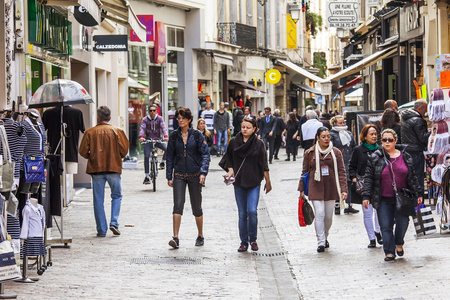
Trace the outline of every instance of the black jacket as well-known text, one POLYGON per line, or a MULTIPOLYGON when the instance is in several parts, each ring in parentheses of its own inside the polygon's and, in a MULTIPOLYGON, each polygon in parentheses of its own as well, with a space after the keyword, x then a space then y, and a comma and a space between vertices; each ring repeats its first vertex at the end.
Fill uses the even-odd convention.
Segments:
POLYGON ((421 152, 426 150, 429 136, 431 132, 427 130, 427 124, 423 117, 417 111, 413 109, 405 110, 401 115, 401 132, 402 144, 408 146, 407 149, 408 152, 421 152))
POLYGON ((200 131, 190 128, 188 131, 188 138, 185 146, 183 140, 180 130, 174 130, 171 134, 169 138, 167 150, 167 161, 166 180, 173 180, 173 172, 181 174, 194 174, 198 172, 202 175, 207 175, 210 161, 210 157, 208 147, 203 135, 200 131), (194 137, 194 131, 197 131, 198 138, 194 137), (198 139, 198 144, 195 140, 198 139))
POLYGON ((351 138, 350 144, 349 146, 345 145, 343 145, 340 139, 339 133, 338 131, 330 130, 331 141, 332 141, 334 147, 338 148, 341 152, 343 156, 344 164, 348 180, 350 179, 349 174, 349 164, 352 156, 353 150, 356 145, 355 141, 351 132, 347 131, 351 138))
POLYGON ((364 176, 367 165, 367 163, 370 157, 373 153, 375 151, 369 151, 367 147, 362 144, 360 144, 353 149, 353 153, 349 164, 349 179, 352 180, 358 176, 356 175, 363 176, 364 176))
POLYGON ((233 124, 234 130, 233 135, 236 136, 241 130, 241 124, 244 117, 243 115, 238 115, 233 118, 233 124))
POLYGON ((228 168, 233 168, 235 175, 235 181, 234 185, 245 188, 252 188, 258 186, 264 178, 264 172, 269 170, 266 150, 262 141, 254 134, 244 144, 242 132, 240 133, 230 141, 225 154, 218 165, 228 172, 228 168))
MULTIPOLYGON (((392 128, 389 129, 393 129, 397 135, 397 144, 402 144, 401 135, 401 125, 399 124, 394 125, 392 128)), ((389 128, 386 127, 384 127, 382 128, 380 133, 384 131, 384 130, 389 128)), ((381 141, 381 138, 380 139, 381 141)))
POLYGON ((276 125, 274 133, 275 136, 281 135, 285 128, 285 124, 283 120, 280 116, 276 116, 276 125))
MULTIPOLYGON (((381 197, 381 174, 384 168, 387 167, 383 153, 385 153, 386 159, 390 160, 388 154, 382 149, 377 149, 369 159, 365 173, 364 180, 364 185, 361 193, 363 200, 370 200, 370 202, 375 209, 378 209, 381 197)), ((395 147, 402 151, 404 161, 408 169, 407 188, 413 193, 415 198, 422 194, 423 190, 423 182, 420 186, 414 171, 414 163, 411 155, 406 152, 404 146, 395 147)))
POLYGON ((262 138, 269 138, 269 132, 273 132, 273 134, 270 138, 275 138, 275 130, 277 123, 276 121, 277 117, 273 115, 270 115, 270 119, 267 123, 266 119, 269 117, 265 115, 264 117, 260 118, 258 135, 262 138))

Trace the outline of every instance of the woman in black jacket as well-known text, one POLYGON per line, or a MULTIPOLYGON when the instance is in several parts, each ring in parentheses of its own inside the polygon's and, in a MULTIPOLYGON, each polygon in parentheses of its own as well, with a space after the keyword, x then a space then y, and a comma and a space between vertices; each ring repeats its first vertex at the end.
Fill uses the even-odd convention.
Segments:
MULTIPOLYGON (((383 247, 385 254, 385 261, 391 261, 395 259, 395 252, 399 256, 404 256, 404 238, 409 222, 409 216, 396 209, 396 198, 393 183, 394 180, 397 190, 405 189, 409 189, 415 199, 421 204, 423 198, 417 196, 421 194, 421 188, 415 175, 412 157, 401 147, 396 149, 397 136, 394 130, 390 129, 386 129, 381 133, 382 149, 376 150, 368 162, 362 191, 363 203, 364 208, 368 208, 370 204, 377 210, 383 237, 383 247), (395 233, 393 229, 395 223, 395 233)), ((417 205, 417 201, 413 199, 413 205, 417 205)))
POLYGON ((179 240, 178 235, 185 202, 186 184, 189 188, 189 193, 193 213, 195 217, 198 231, 198 236, 196 242, 196 246, 201 246, 205 243, 202 230, 203 226, 202 197, 202 187, 209 169, 210 157, 207 144, 201 132, 192 128, 191 127, 193 117, 189 108, 179 108, 175 114, 175 118, 178 120, 179 128, 171 133, 168 143, 167 152, 167 164, 166 177, 168 181, 168 185, 173 188, 174 205, 173 214, 173 238, 169 241, 169 245, 176 249, 179 247, 179 240))
MULTIPOLYGON (((379 148, 377 143, 378 137, 376 125, 370 124, 364 126, 359 137, 361 144, 355 147, 349 164, 349 177, 352 182, 351 193, 351 198, 353 203, 362 204, 362 200, 361 195, 356 192, 356 180, 363 180, 369 157, 379 148)), ((367 209, 362 206, 364 223, 368 237, 370 242, 367 248, 376 248, 376 239, 380 245, 383 244, 377 213, 370 204, 367 209)))
POLYGON ((224 176, 226 181, 234 181, 234 189, 239 215, 239 232, 241 244, 237 252, 247 252, 249 242, 253 251, 258 251, 257 238, 257 209, 259 198, 261 181, 264 177, 265 181, 264 190, 268 193, 272 189, 270 180, 267 155, 263 142, 257 138, 257 123, 255 119, 244 118, 241 127, 241 132, 231 140, 225 154, 219 164, 227 172, 224 176))
POLYGON ((391 108, 387 108, 384 112, 381 119, 381 132, 385 129, 389 129, 389 128, 394 130, 398 137, 398 139, 397 143, 401 145, 401 130, 400 117, 397 111, 391 108))
POLYGON ((296 161, 296 158, 298 150, 298 144, 297 137, 299 122, 296 117, 296 115, 294 112, 290 112, 289 115, 289 119, 287 123, 285 128, 284 133, 286 133, 286 150, 287 156, 286 161, 290 161, 290 155, 291 153, 293 157, 293 161, 296 161))

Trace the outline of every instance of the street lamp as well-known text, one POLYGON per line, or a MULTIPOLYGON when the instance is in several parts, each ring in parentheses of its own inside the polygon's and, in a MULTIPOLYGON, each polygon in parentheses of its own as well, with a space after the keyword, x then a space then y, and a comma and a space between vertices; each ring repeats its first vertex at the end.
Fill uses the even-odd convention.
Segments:
POLYGON ((263 6, 264 6, 264 4, 268 1, 266 0, 258 0, 259 3, 263 6))
POLYGON ((299 20, 300 16, 301 8, 300 4, 297 4, 297 2, 294 2, 289 4, 289 9, 291 16, 291 17, 295 24, 299 20))

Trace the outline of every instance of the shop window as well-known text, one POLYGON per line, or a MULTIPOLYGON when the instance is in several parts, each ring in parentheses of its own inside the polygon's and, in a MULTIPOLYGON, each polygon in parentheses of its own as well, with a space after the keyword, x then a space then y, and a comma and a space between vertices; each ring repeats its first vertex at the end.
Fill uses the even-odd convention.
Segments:
POLYGON ((184 29, 180 28, 173 27, 167 26, 167 44, 169 47, 184 48, 184 29))

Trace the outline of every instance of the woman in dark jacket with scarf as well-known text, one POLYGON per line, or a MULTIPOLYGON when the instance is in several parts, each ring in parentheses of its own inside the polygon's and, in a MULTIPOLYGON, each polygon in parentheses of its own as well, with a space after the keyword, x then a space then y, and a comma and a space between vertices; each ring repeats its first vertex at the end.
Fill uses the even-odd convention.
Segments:
MULTIPOLYGON (((364 126, 359 137, 361 144, 355 147, 349 164, 349 177, 352 182, 351 191, 351 198, 353 203, 362 204, 362 200, 361 195, 356 192, 356 181, 364 179, 365 172, 369 158, 378 148, 377 140, 378 140, 377 128, 374 124, 369 124, 364 126)), ((376 240, 382 246, 382 238, 376 210, 373 209, 372 205, 369 205, 368 208, 362 207, 363 213, 364 225, 369 238, 369 243, 368 248, 376 248, 376 240)))
MULTIPOLYGON (((356 145, 353 135, 349 130, 348 132, 348 127, 346 126, 344 116, 338 115, 331 118, 330 123, 332 125, 332 129, 330 131, 331 141, 334 147, 338 148, 341 151, 347 176, 347 186, 349 190, 351 187, 351 181, 349 175, 349 165, 353 150, 356 145)), ((348 207, 344 209, 344 214, 350 214, 357 213, 360 211, 353 208, 351 204, 351 195, 350 193, 346 200, 348 207)), ((335 214, 340 214, 341 207, 339 201, 336 201, 335 214)))
POLYGON ((186 185, 188 186, 191 205, 193 213, 195 217, 198 231, 198 236, 195 245, 201 247, 204 243, 204 239, 202 230, 203 226, 202 197, 202 187, 209 169, 210 157, 207 144, 201 132, 192 128, 191 127, 193 117, 189 108, 179 108, 174 116, 179 122, 179 128, 171 133, 168 144, 167 153, 167 164, 166 177, 168 181, 168 185, 173 188, 174 205, 173 214, 173 238, 169 241, 169 245, 176 249, 179 247, 179 240, 178 235, 185 202, 186 185))
POLYGON ((272 189, 270 180, 267 155, 263 142, 256 137, 257 127, 257 122, 253 119, 244 118, 241 124, 241 132, 231 140, 227 149, 226 153, 219 164, 227 173, 224 177, 226 181, 234 178, 234 186, 235 196, 238 208, 239 218, 239 232, 241 243, 238 252, 247 252, 249 242, 253 251, 258 251, 257 238, 257 209, 259 198, 261 181, 264 177, 265 181, 264 190, 268 193, 272 189))
MULTIPOLYGON (((420 203, 422 202, 422 197, 418 197, 422 192, 423 187, 419 185, 414 169, 412 157, 403 149, 396 149, 397 134, 391 129, 386 129, 381 133, 382 149, 376 150, 368 162, 362 191, 363 205, 366 209, 371 204, 378 211, 378 215, 383 237, 383 247, 385 254, 385 261, 391 261, 395 259, 395 252, 399 256, 404 256, 404 238, 409 222, 409 216, 396 209, 396 199, 393 184, 394 180, 397 190, 408 189, 412 192, 414 198, 420 203), (395 223, 395 231, 392 230, 395 223)), ((417 202, 415 199, 413 204, 417 206, 417 202)))

